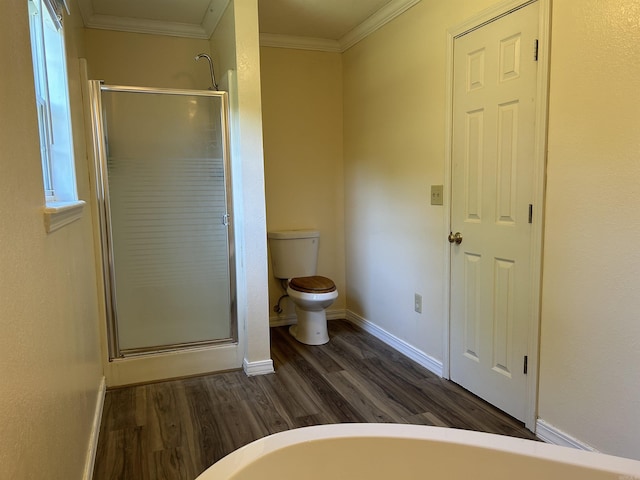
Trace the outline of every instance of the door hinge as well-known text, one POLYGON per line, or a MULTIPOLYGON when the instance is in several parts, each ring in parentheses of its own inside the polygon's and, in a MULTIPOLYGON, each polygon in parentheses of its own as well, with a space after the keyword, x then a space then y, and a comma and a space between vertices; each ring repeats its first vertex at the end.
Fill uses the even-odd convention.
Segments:
POLYGON ((528 373, 528 356, 525 355, 524 358, 523 373, 526 374, 528 373))
POLYGON ((228 226, 230 223, 230 214, 224 214, 222 218, 222 224, 226 226, 228 226))
POLYGON ((538 56, 539 42, 537 38, 534 42, 534 61, 538 61, 538 56))
POLYGON ((528 219, 528 223, 531 224, 532 224, 533 218, 533 205, 531 204, 529 204, 528 219))

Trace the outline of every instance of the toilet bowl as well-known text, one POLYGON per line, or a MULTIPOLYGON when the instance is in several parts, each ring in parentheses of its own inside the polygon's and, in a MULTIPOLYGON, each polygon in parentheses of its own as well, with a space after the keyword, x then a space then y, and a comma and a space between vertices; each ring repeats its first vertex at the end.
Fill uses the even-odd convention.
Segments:
MULTIPOLYGON (((316 230, 268 231, 268 236, 273 274, 276 278, 286 281, 286 291, 289 298, 294 304, 298 324, 291 326, 290 332, 299 342, 311 345, 322 345, 329 341, 325 309, 329 307, 339 295, 332 279, 316 275, 316 271, 320 233, 316 230)), ((279 302, 274 311, 278 312, 279 302)))
POLYGON ((308 345, 321 345, 329 342, 326 317, 326 308, 330 306, 339 295, 333 281, 325 277, 316 276, 292 278, 289 282, 287 293, 294 304, 298 323, 290 327, 290 333, 299 341, 308 345))

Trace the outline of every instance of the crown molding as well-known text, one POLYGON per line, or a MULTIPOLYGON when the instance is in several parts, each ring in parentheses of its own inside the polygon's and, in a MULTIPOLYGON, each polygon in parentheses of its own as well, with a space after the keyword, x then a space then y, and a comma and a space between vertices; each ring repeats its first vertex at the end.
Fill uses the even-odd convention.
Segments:
POLYGON ((337 40, 324 39, 320 38, 294 36, 264 33, 260 33, 260 45, 266 47, 270 47, 296 49, 320 51, 333 52, 342 52, 340 44, 337 40))
MULTIPOLYGON (((95 14, 92 7, 91 0, 77 0, 85 27, 91 28, 173 36, 203 39, 209 39, 213 33, 231 0, 223 2, 212 0, 200 25, 123 17, 95 14)), ((321 51, 342 53, 362 40, 421 1, 419 0, 391 0, 390 2, 338 40, 264 33, 260 34, 260 46, 321 51)))
POLYGON ((202 39, 209 39, 210 35, 208 35, 203 27, 199 25, 160 21, 145 19, 141 19, 126 17, 119 17, 104 15, 98 15, 94 14, 85 22, 85 27, 98 29, 122 31, 136 33, 166 35, 170 36, 183 37, 202 39))
POLYGON ((220 2, 212 0, 200 25, 144 19, 95 14, 90 0, 77 0, 85 27, 99 29, 123 31, 135 33, 154 34, 201 39, 209 39, 213 33, 231 0, 220 2))
POLYGON ((392 0, 386 5, 342 37, 338 40, 294 36, 264 33, 260 34, 260 45, 269 47, 324 51, 342 53, 350 48, 421 1, 422 0, 392 0))
POLYGON ((419 0, 392 0, 387 4, 352 30, 339 39, 342 52, 347 50, 391 21, 421 1, 419 0))

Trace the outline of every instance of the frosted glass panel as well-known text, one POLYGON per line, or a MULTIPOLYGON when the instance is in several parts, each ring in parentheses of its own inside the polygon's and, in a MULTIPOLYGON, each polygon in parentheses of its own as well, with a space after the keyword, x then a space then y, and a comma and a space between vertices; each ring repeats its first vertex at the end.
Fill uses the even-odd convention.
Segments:
POLYGON ((232 337, 228 232, 223 220, 227 211, 222 123, 222 103, 219 97, 118 92, 106 91, 102 95, 105 134, 107 146, 107 164, 116 314, 119 345, 122 351, 223 339, 232 337))

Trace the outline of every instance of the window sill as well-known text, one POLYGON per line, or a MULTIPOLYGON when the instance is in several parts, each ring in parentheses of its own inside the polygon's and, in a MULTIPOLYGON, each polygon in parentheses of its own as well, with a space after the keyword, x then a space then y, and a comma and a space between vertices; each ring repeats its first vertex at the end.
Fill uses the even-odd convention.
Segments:
POLYGON ((68 202, 48 202, 44 209, 44 214, 45 226, 47 233, 49 233, 59 229, 81 218, 82 216, 83 208, 86 202, 81 200, 68 202))

